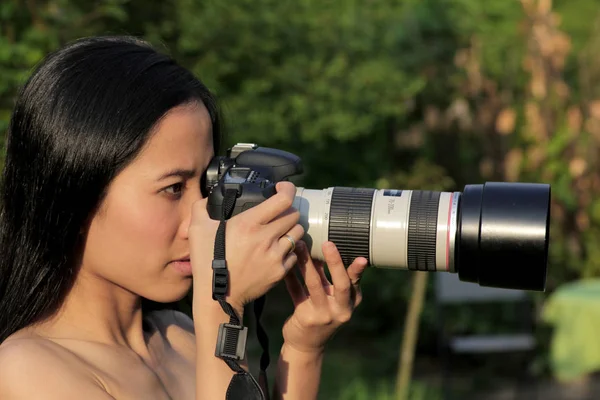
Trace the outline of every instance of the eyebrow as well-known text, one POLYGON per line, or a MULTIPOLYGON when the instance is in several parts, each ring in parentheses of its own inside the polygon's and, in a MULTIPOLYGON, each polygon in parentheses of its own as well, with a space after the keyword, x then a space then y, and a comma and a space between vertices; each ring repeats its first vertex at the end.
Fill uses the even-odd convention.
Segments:
POLYGON ((182 169, 178 168, 170 171, 162 175, 158 178, 158 182, 168 178, 173 177, 180 177, 185 179, 189 179, 195 176, 196 172, 195 170, 186 169, 182 169))

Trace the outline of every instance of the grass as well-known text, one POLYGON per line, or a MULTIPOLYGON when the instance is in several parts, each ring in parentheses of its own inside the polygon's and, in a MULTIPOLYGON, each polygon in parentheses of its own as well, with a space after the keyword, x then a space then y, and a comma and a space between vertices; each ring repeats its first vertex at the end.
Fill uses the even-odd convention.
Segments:
MULTIPOLYGON (((371 384, 359 379, 354 382, 349 386, 330 398, 340 400, 395 400, 394 389, 394 385, 389 382, 381 382, 378 384, 371 384)), ((411 388, 408 400, 437 400, 441 399, 441 394, 437 388, 429 386, 428 384, 417 381, 412 381, 411 388)))
MULTIPOLYGON (((375 363, 373 359, 358 358, 349 353, 332 351, 328 353, 324 361, 321 388, 319 398, 330 400, 395 400, 394 390, 395 384, 394 376, 370 374, 363 372, 373 370, 368 363, 375 363)), ((441 392, 439 388, 429 383, 414 381, 411 384, 408 400, 436 400, 441 399, 441 392)))
MULTIPOLYGON (((323 364, 319 396, 319 400, 395 400, 394 392, 395 386, 395 371, 388 369, 381 358, 376 356, 366 357, 351 349, 331 348, 326 353, 323 364)), ((416 380, 411 383, 408 400, 441 400, 441 391, 439 387, 428 382, 416 380)), ((257 372, 257 362, 260 356, 260 349, 253 342, 249 349, 254 370, 257 372)), ((271 365, 268 370, 269 382, 273 383, 277 354, 273 350, 271 365)), ((279 348, 281 344, 275 340, 271 347, 273 349, 279 348)))

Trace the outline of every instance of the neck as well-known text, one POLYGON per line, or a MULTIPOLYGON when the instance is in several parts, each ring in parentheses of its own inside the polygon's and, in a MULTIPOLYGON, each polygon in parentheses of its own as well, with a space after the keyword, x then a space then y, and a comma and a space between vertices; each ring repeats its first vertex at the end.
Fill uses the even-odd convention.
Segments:
POLYGON ((148 354, 148 347, 143 328, 143 318, 140 297, 104 279, 89 273, 82 269, 74 286, 66 298, 61 308, 54 316, 35 327, 36 332, 51 339, 71 339, 95 342, 116 346, 126 346, 143 356, 148 354))

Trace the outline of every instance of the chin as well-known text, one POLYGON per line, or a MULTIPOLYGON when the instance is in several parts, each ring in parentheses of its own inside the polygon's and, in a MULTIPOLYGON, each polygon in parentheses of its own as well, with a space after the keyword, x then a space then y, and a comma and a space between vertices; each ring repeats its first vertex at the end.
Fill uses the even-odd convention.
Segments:
POLYGON ((151 301, 162 303, 170 303, 177 302, 183 299, 187 296, 191 289, 192 285, 192 282, 190 278, 189 282, 182 282, 181 284, 162 287, 154 291, 143 296, 145 298, 151 301))

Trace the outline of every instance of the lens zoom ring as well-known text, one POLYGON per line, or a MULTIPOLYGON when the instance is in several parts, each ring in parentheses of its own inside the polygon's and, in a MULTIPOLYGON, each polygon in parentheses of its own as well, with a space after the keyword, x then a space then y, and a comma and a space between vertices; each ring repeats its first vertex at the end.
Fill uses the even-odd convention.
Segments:
POLYGON ((413 191, 411 199, 409 218, 408 235, 408 249, 407 247, 408 267, 410 270, 431 271, 436 271, 436 245, 437 223, 439 202, 441 193, 436 191, 413 191))
POLYGON ((370 261, 369 257, 370 239, 370 226, 372 203, 375 189, 357 188, 335 187, 333 190, 330 208, 329 229, 329 240, 336 244, 345 265, 348 266, 357 257, 364 257, 370 261))

